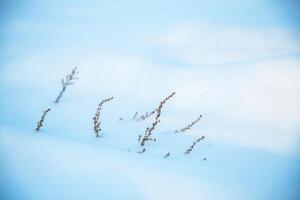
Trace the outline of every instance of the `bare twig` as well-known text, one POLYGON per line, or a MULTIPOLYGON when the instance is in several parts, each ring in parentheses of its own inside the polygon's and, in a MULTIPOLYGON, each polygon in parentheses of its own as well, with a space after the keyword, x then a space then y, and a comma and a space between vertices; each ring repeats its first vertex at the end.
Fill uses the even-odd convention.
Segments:
POLYGON ((204 136, 201 137, 194 141, 192 145, 186 150, 185 154, 189 154, 193 149, 196 145, 198 143, 206 137, 204 136))
POLYGON ((52 109, 50 108, 46 109, 45 112, 44 110, 40 119, 37 123, 37 125, 35 129, 38 133, 39 132, 43 126, 43 124, 46 114, 52 109))
POLYGON ((137 116, 138 114, 138 112, 137 111, 136 111, 133 117, 134 120, 137 116))
POLYGON ((141 149, 143 150, 136 152, 142 154, 143 153, 147 150, 145 148, 141 149))
POLYGON ((155 119, 155 121, 150 125, 152 126, 147 127, 143 136, 139 136, 139 141, 141 146, 144 146, 146 141, 155 141, 155 139, 151 138, 152 132, 160 121, 161 110, 163 106, 166 102, 168 100, 173 96, 175 95, 175 92, 174 92, 171 94, 162 101, 160 103, 157 109, 156 108, 157 113, 155 119))
POLYGON ((192 128, 194 125, 195 124, 200 121, 200 120, 202 117, 202 115, 200 115, 197 119, 187 126, 181 129, 173 131, 176 133, 183 132, 184 132, 192 128))
POLYGON ((169 157, 170 155, 169 151, 164 157, 165 158, 169 157))
POLYGON ((144 115, 142 115, 138 118, 135 120, 138 121, 144 120, 148 118, 154 114, 155 114, 157 110, 156 109, 148 113, 147 111, 144 115))
POLYGON ((59 93, 59 94, 54 102, 55 104, 59 103, 59 102, 65 91, 68 85, 70 85, 74 84, 74 80, 78 79, 78 78, 74 76, 80 72, 77 71, 77 67, 76 67, 72 69, 71 73, 61 80, 62 86, 62 88, 60 92, 59 93))
POLYGON ((96 135, 96 137, 99 137, 99 133, 101 132, 100 123, 101 123, 100 120, 100 115, 102 107, 104 103, 112 100, 114 98, 112 97, 105 99, 101 101, 98 105, 98 107, 96 111, 95 116, 93 118, 93 125, 94 131, 96 135))

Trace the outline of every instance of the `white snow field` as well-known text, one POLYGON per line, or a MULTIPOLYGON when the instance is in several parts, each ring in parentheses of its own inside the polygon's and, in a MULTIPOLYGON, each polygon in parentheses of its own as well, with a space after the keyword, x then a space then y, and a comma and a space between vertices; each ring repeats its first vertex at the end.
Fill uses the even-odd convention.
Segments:
POLYGON ((147 69, 140 62, 133 69, 131 64, 123 66, 124 62, 120 60, 117 67, 99 67, 96 63, 93 68, 88 64, 82 64, 79 76, 74 85, 67 89, 59 104, 52 104, 60 89, 59 78, 70 71, 65 64, 62 68, 31 68, 31 63, 25 68, 23 80, 15 73, 16 68, 3 70, 0 104, 1 108, 0 125, 0 192, 1 200, 90 200, 95 199, 116 200, 185 200, 190 199, 205 200, 296 200, 300 198, 299 149, 299 93, 297 81, 300 73, 299 58, 287 58, 274 61, 266 61, 259 64, 245 64, 240 67, 230 66, 224 75, 216 75, 215 69, 192 69, 178 68, 163 72, 165 68, 153 69, 153 73, 141 75, 147 69), (158 106, 160 101, 173 91, 177 92, 163 107, 159 123, 152 134, 158 141, 146 143, 146 153, 136 153, 141 150, 137 139, 153 121, 154 115, 141 122, 133 120, 134 113, 138 111, 140 115, 151 111, 158 106), (102 137, 96 138, 93 129, 93 118, 98 104, 102 99, 113 96, 113 100, 104 104, 100 117, 102 133, 102 137), (42 131, 38 133, 34 130, 42 112, 51 106, 51 111, 46 115, 42 131), (173 133, 178 129, 183 128, 197 118, 202 113, 203 117, 192 129, 182 133, 173 133), (190 154, 183 154, 194 141, 204 135, 205 139, 199 142, 190 154), (126 79, 114 72, 124 72, 128 70, 133 75, 126 79), (49 76, 44 77, 43 72, 49 72, 49 76), (215 83, 219 83, 214 89, 210 89, 215 83), (165 160, 164 156, 169 152, 170 156, 165 160), (227 74, 232 74, 229 80, 227 74))
POLYGON ((192 142, 193 138, 188 136, 162 134, 157 144, 149 144, 147 150, 144 154, 138 154, 136 145, 119 146, 122 142, 118 140, 114 146, 115 137, 96 138, 87 136, 86 139, 61 137, 56 134, 47 132, 37 133, 33 131, 21 132, 6 127, 1 129, 0 136, 1 176, 1 199, 47 200, 60 199, 122 199, 137 200, 146 199, 153 200, 176 199, 180 200, 189 199, 243 199, 263 200, 268 199, 297 199, 298 173, 295 163, 297 159, 283 157, 259 150, 209 144, 204 141, 199 143, 190 155, 183 154, 188 142, 192 142), (170 158, 162 158, 168 149, 171 154, 170 158), (208 160, 203 160, 204 156, 208 160))
MULTIPOLYGON (((106 87, 102 79, 94 78, 90 85, 91 73, 102 72, 104 77, 109 76, 101 71, 83 67, 79 74, 80 78, 73 87, 68 88, 59 104, 54 105, 50 100, 55 98, 61 86, 57 84, 58 74, 53 72, 53 84, 44 86, 39 84, 29 84, 32 78, 28 77, 24 83, 16 79, 2 83, 5 87, 1 88, 0 157, 0 192, 1 200, 70 200, 114 199, 121 200, 185 200, 189 199, 206 200, 299 200, 299 162, 297 119, 298 113, 295 98, 292 94, 284 105, 281 100, 274 102, 279 94, 267 93, 273 85, 264 89, 260 84, 251 97, 255 99, 244 101, 249 98, 235 83, 235 79, 229 84, 220 86, 203 97, 202 93, 189 91, 193 84, 181 87, 185 82, 172 80, 178 87, 176 95, 164 105, 159 123, 152 134, 158 141, 146 143, 146 153, 136 153, 141 150, 138 141, 138 135, 143 134, 145 130, 154 121, 154 115, 142 121, 133 120, 134 113, 139 110, 139 116, 156 108, 161 100, 172 92, 173 84, 146 88, 149 92, 133 88, 129 94, 121 89, 115 80, 111 85, 112 89, 106 87), (104 104, 100 117, 102 137, 96 138, 93 129, 93 118, 98 104, 103 98, 114 96, 112 101, 104 104), (46 115, 42 131, 38 133, 34 130, 42 112, 50 106, 52 110, 46 115), (182 133, 174 133, 174 130, 182 128, 197 118, 202 113, 203 117, 192 129, 182 133), (193 141, 204 135, 205 139, 199 142, 190 154, 184 154, 193 141), (164 156, 169 152, 170 156, 165 160, 164 156), (257 98, 265 99, 261 103, 257 98)), ((139 78, 127 88, 132 88, 139 84, 139 78)), ((293 70, 297 68, 287 60, 286 64, 293 70)), ((37 73, 36 78, 42 83, 44 78, 37 73)), ((250 72, 254 69, 250 65, 246 67, 250 72)), ((296 86, 292 80, 288 88, 296 86)), ((246 86, 251 85, 252 81, 246 81, 246 86)), ((108 69, 109 73, 113 73, 114 69, 108 69)), ((229 83, 224 75, 224 82, 229 83)), ((185 80, 192 74, 188 73, 185 80)), ((238 69, 232 68, 233 73, 238 69)), ((239 73, 240 77, 246 73, 239 73)))
POLYGON ((215 0, 153 0, 149 1, 131 0, 79 0, 75 1, 49 0, 0 0, 0 200, 300 200, 300 29, 299 0, 229 0, 225 1, 215 0), (159 123, 151 135, 158 140, 145 143, 146 152, 142 153, 138 138, 153 123, 155 115, 139 122, 132 118, 137 111, 138 116, 156 110, 162 100, 173 92, 177 93, 163 105, 159 123), (109 97, 114 98, 103 105, 100 116, 101 137, 95 137, 93 117, 100 102, 109 97), (43 111, 48 110, 41 132, 36 133, 35 129, 43 111), (201 115, 201 120, 185 133, 174 133, 193 122, 201 115), (184 153, 196 139, 205 136, 188 155, 184 153), (71 73, 76 66, 80 73, 71 73))

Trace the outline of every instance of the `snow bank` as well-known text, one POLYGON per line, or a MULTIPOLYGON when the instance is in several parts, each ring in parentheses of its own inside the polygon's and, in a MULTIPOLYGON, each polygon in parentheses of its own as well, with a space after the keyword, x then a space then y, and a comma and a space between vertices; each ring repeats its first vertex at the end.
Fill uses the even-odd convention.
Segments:
MULTIPOLYGON (((188 156, 178 152, 172 153, 168 159, 163 159, 163 154, 159 153, 165 151, 165 146, 160 147, 150 146, 149 151, 138 155, 132 145, 129 152, 121 146, 108 147, 105 142, 112 143, 109 138, 91 138, 87 140, 61 138, 47 133, 37 134, 33 132, 21 132, 5 128, 0 132, 1 190, 1 196, 5 199, 27 199, 31 200, 64 199, 190 199, 295 199, 296 178, 292 179, 290 175, 296 174, 296 159, 280 157, 277 155, 256 150, 206 144, 199 144, 193 153, 188 156), (203 161, 204 156, 207 160, 203 161)), ((178 144, 174 143, 178 150, 178 144)))

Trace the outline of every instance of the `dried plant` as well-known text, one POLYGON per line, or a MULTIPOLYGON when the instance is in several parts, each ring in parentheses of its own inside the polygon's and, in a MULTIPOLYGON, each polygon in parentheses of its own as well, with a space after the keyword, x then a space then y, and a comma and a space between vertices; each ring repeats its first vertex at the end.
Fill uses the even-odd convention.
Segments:
POLYGON ((137 116, 138 114, 138 112, 137 111, 136 111, 133 117, 134 120, 137 116))
POLYGON ((99 133, 101 132, 100 123, 101 123, 100 120, 100 115, 103 104, 107 102, 112 100, 114 98, 112 97, 105 99, 101 101, 98 105, 95 115, 93 118, 93 125, 94 131, 96 135, 96 137, 99 137, 99 133))
POLYGON ((189 147, 190 148, 186 150, 185 154, 189 154, 193 149, 196 145, 198 143, 206 137, 204 136, 203 136, 199 138, 193 142, 193 144, 189 147))
POLYGON ((141 149, 143 150, 136 152, 142 154, 143 153, 147 150, 145 148, 141 149))
POLYGON ((156 109, 148 113, 147 111, 144 115, 141 115, 138 119, 137 117, 136 121, 146 120, 145 119, 150 117, 151 116, 156 113, 157 110, 156 109))
POLYGON ((160 121, 161 110, 163 106, 166 102, 168 100, 173 96, 175 95, 175 92, 174 92, 171 94, 162 101, 160 103, 157 109, 156 110, 156 114, 157 112, 154 122, 150 125, 152 126, 147 127, 143 136, 140 135, 139 137, 139 141, 141 146, 144 146, 146 141, 155 141, 155 139, 151 138, 152 133, 155 128, 160 121))
POLYGON ((164 157, 165 158, 169 157, 170 155, 169 151, 164 157))
POLYGON ((77 67, 76 67, 72 69, 71 73, 66 76, 66 77, 61 80, 62 86, 62 88, 60 92, 59 93, 59 94, 54 102, 55 104, 59 103, 59 102, 65 91, 67 87, 68 86, 74 84, 74 80, 78 79, 78 78, 74 76, 80 72, 77 71, 77 67))
POLYGON ((183 132, 184 132, 190 129, 198 122, 199 122, 202 117, 202 115, 200 115, 197 119, 187 126, 181 129, 173 131, 176 133, 183 132))
POLYGON ((44 110, 40 119, 37 123, 37 125, 35 129, 38 133, 39 132, 43 126, 43 124, 46 114, 52 109, 50 108, 46 109, 45 112, 44 110))

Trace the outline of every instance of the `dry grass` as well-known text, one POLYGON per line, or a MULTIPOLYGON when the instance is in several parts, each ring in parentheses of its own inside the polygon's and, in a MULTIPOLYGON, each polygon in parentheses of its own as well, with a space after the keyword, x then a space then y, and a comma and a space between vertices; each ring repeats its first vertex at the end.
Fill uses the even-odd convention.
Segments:
POLYGON ((147 111, 144 115, 142 115, 135 120, 138 121, 144 120, 148 118, 154 114, 155 114, 157 110, 156 109, 148 113, 147 111))
POLYGON ((147 127, 143 136, 140 135, 139 138, 140 145, 143 146, 145 145, 145 142, 150 141, 155 141, 155 139, 151 138, 152 133, 155 128, 160 121, 161 110, 163 106, 171 97, 175 95, 175 92, 174 92, 171 94, 162 101, 160 103, 157 109, 156 110, 156 114, 157 112, 154 122, 150 125, 152 126, 147 127))
POLYGON ((197 143, 198 143, 205 138, 205 136, 201 136, 203 137, 199 138, 193 142, 193 144, 186 150, 185 154, 188 154, 193 150, 197 143))
POLYGON ((112 97, 105 99, 101 101, 98 105, 95 115, 93 118, 93 125, 94 131, 96 135, 96 137, 99 137, 100 135, 101 130, 100 126, 101 122, 100 119, 100 115, 102 108, 103 104, 112 100, 114 98, 112 97))
POLYGON ((170 155, 169 151, 164 157, 164 158, 168 158, 170 155))
POLYGON ((40 119, 37 123, 37 125, 35 129, 35 131, 39 132, 40 130, 41 132, 41 128, 42 129, 46 114, 52 109, 50 108, 46 109, 45 112, 44 110, 40 119))
POLYGON ((173 131, 176 133, 183 132, 184 132, 191 129, 197 122, 199 122, 202 117, 202 116, 201 114, 198 118, 187 126, 181 129, 173 131))
POLYGON ((59 102, 63 95, 66 90, 67 86, 74 84, 74 80, 78 79, 78 78, 74 76, 80 72, 77 71, 77 67, 76 67, 72 69, 71 73, 66 76, 66 77, 61 80, 62 86, 62 88, 60 92, 59 93, 59 94, 54 102, 55 104, 59 103, 59 102))
POLYGON ((136 118, 138 114, 138 112, 136 111, 132 119, 136 119, 136 118))
POLYGON ((136 152, 142 154, 143 153, 147 150, 145 148, 141 149, 143 150, 136 152))

